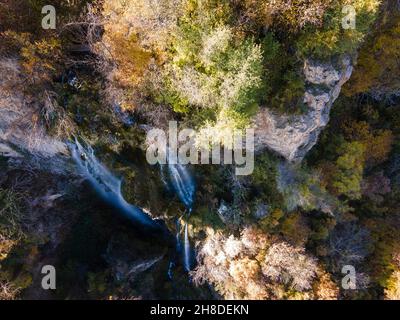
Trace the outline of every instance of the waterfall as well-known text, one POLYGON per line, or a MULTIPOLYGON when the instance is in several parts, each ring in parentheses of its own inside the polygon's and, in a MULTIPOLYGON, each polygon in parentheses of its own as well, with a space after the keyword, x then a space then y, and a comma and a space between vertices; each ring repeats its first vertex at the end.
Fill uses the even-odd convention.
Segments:
POLYGON ((176 251, 179 253, 181 250, 181 243, 179 235, 180 233, 180 221, 178 218, 176 221, 176 231, 177 229, 176 238, 176 251))
POLYGON ((188 225, 189 224, 185 223, 184 240, 184 266, 186 271, 189 272, 191 269, 191 264, 190 260, 191 256, 190 243, 188 237, 188 225))
MULTIPOLYGON (((194 199, 196 188, 194 179, 187 167, 180 164, 170 165, 168 166, 170 174, 171 180, 172 185, 179 198, 188 210, 186 220, 189 218, 193 207, 194 199)), ((188 233, 188 225, 187 220, 185 223, 184 235, 183 248, 183 264, 186 271, 189 272, 191 269, 191 251, 188 233)))
POLYGON ((126 217, 132 221, 153 229, 159 229, 160 225, 139 208, 126 202, 122 195, 121 188, 121 180, 116 177, 96 158, 93 148, 90 146, 84 147, 76 138, 74 143, 70 143, 70 146, 72 157, 76 163, 81 174, 85 176, 97 192, 104 200, 122 213, 126 217))
MULTIPOLYGON (((195 179, 187 166, 180 164, 168 164, 167 166, 161 165, 161 178, 168 190, 176 194, 177 196, 187 209, 187 218, 189 217, 193 207, 194 200, 196 189, 195 179)), ((177 242, 177 249, 178 255, 182 250, 183 258, 183 264, 186 271, 189 272, 191 268, 191 251, 188 233, 188 225, 186 221, 185 223, 183 245, 183 251, 181 247, 180 236, 180 225, 177 225, 177 232, 176 236, 177 242)))
POLYGON ((166 167, 162 166, 161 171, 161 176, 166 186, 174 192, 189 211, 191 211, 193 205, 195 192, 196 188, 194 178, 191 173, 187 167, 181 164, 167 164, 168 180, 166 179, 163 171, 166 167))

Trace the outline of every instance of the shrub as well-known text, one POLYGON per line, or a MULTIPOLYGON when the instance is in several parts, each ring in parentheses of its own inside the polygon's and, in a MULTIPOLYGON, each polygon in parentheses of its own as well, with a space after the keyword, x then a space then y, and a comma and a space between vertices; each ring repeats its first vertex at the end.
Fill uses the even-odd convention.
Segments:
POLYGON ((328 58, 335 54, 354 53, 365 38, 377 15, 380 3, 380 0, 359 0, 355 1, 339 0, 334 0, 331 7, 325 11, 324 22, 322 28, 314 27, 308 27, 303 30, 297 42, 297 47, 299 55, 304 57, 311 56, 324 59, 328 58), (344 6, 349 4, 355 7, 356 13, 356 29, 348 29, 346 30, 342 28, 342 20, 344 16, 342 9, 344 6))
POLYGON ((307 256, 302 248, 296 248, 284 242, 280 242, 272 245, 268 250, 264 259, 264 264, 262 267, 262 273, 274 281, 280 282, 298 291, 302 291, 310 289, 312 285, 312 281, 316 275, 317 266, 316 261, 314 258, 307 256))
POLYGON ((177 53, 174 58, 174 63, 169 66, 167 75, 172 81, 168 83, 167 92, 173 92, 172 96, 178 95, 179 99, 173 99, 179 103, 173 106, 176 112, 182 109, 180 101, 185 101, 193 107, 212 108, 219 110, 223 108, 246 114, 257 101, 257 94, 261 86, 262 58, 261 48, 250 39, 235 45, 231 30, 225 26, 212 31, 208 33, 204 31, 197 34, 191 40, 193 30, 187 31, 182 34, 183 39, 177 41, 175 49, 177 53), (196 50, 192 50, 192 46, 200 47, 196 50), (198 37, 202 40, 197 45, 198 37))
POLYGON ((361 182, 362 180, 365 162, 365 155, 366 147, 360 142, 347 142, 343 145, 342 145, 339 152, 340 154, 336 161, 336 174, 333 176, 333 180, 331 184, 336 194, 344 195, 351 199, 359 199, 361 196, 361 182))
POLYGON ((198 265, 192 273, 195 283, 209 282, 214 285, 217 291, 227 299, 267 299, 292 295, 296 291, 306 291, 312 289, 312 284, 317 275, 317 267, 316 260, 305 253, 304 247, 294 247, 287 243, 263 234, 259 229, 249 227, 242 230, 240 237, 226 236, 220 232, 208 234, 207 238, 199 249, 198 265))
POLYGON ((6 238, 11 239, 18 239, 23 236, 23 232, 21 228, 21 223, 23 216, 22 217, 21 204, 22 196, 12 190, 0 188, 0 235, 6 238))
POLYGON ((0 280, 0 300, 12 300, 16 299, 17 296, 20 291, 20 289, 15 287, 12 283, 0 280))
POLYGON ((385 298, 389 300, 400 300, 400 271, 398 270, 392 274, 388 281, 387 287, 385 290, 385 298))
POLYGON ((277 181, 277 177, 278 173, 277 166, 278 162, 273 156, 266 152, 257 156, 253 173, 250 177, 251 181, 252 195, 254 194, 264 202, 268 203, 269 206, 273 209, 282 208, 283 204, 283 198, 278 190, 277 181))
POLYGON ((19 33, 12 31, 7 31, 0 34, 0 37, 4 37, 9 49, 15 54, 15 50, 19 52, 22 59, 21 64, 26 74, 30 75, 29 80, 33 83, 38 82, 49 81, 59 70, 59 60, 61 56, 61 43, 60 39, 53 37, 35 40, 35 38, 32 34, 26 33, 19 33))
POLYGON ((241 7, 244 22, 245 20, 247 25, 241 26, 247 30, 249 29, 248 24, 254 28, 252 29, 266 27, 273 28, 278 31, 282 31, 283 30, 290 33, 295 33, 305 26, 310 25, 321 26, 325 11, 331 4, 332 0, 315 0, 311 1, 307 0, 254 0, 244 0, 241 7))

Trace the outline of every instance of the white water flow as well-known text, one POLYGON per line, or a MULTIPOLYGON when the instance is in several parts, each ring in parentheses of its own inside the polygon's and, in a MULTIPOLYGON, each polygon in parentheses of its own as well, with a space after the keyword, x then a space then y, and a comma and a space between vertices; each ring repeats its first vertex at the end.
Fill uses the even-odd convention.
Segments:
MULTIPOLYGON (((192 176, 186 167, 180 164, 170 165, 172 164, 168 165, 171 183, 173 188, 179 198, 188 210, 187 218, 189 217, 193 206, 195 190, 195 184, 194 180, 192 176)), ((183 264, 186 271, 189 272, 191 269, 191 251, 189 238, 188 233, 188 225, 186 221, 185 223, 183 245, 183 264)))
POLYGON ((96 157, 94 151, 91 146, 84 147, 76 138, 75 143, 70 145, 72 156, 80 171, 88 180, 100 196, 107 202, 114 207, 129 219, 136 223, 139 223, 150 228, 159 228, 159 225, 144 212, 139 208, 126 202, 122 195, 121 188, 121 180, 116 177, 103 165, 99 161, 96 157))
POLYGON ((190 247, 190 243, 188 237, 188 225, 189 224, 185 223, 184 240, 184 267, 187 272, 189 272, 191 269, 190 256, 191 252, 190 247))
MULTIPOLYGON (((173 192, 177 195, 180 200, 185 206, 188 211, 187 218, 189 217, 192 210, 196 188, 195 181, 193 176, 189 170, 188 167, 181 164, 167 164, 168 175, 167 179, 166 179, 163 171, 165 167, 161 166, 161 176, 168 189, 172 189, 173 192)), ((191 269, 191 251, 189 238, 188 233, 188 225, 185 221, 184 233, 183 246, 183 264, 186 271, 189 272, 191 269)), ((180 233, 180 226, 177 230, 177 249, 178 253, 181 250, 179 237, 180 233)))
POLYGON ((181 201, 190 212, 193 205, 194 200, 195 188, 195 182, 193 177, 189 171, 187 167, 181 164, 168 164, 168 169, 170 182, 173 189, 176 194, 181 201))

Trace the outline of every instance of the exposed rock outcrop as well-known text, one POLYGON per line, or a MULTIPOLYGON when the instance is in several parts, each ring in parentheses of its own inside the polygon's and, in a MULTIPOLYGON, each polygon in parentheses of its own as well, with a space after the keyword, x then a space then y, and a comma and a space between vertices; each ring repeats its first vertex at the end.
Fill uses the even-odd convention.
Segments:
POLYGON ((340 58, 339 63, 322 63, 310 60, 305 61, 303 70, 307 85, 307 89, 304 95, 304 102, 308 108, 307 113, 300 115, 281 115, 266 108, 262 109, 256 116, 254 120, 255 130, 255 147, 256 151, 260 151, 266 148, 273 150, 287 159, 294 162, 301 161, 307 153, 316 143, 321 130, 326 126, 329 120, 329 113, 334 102, 338 97, 344 83, 349 80, 353 69, 351 58, 347 56, 340 58))

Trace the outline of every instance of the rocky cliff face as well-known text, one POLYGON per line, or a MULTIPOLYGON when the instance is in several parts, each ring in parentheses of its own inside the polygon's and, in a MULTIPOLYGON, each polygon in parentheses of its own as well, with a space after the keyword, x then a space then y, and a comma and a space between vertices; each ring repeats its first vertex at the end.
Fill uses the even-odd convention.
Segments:
POLYGON ((280 115, 266 108, 262 109, 256 116, 254 120, 255 130, 255 148, 257 152, 267 148, 276 152, 290 161, 297 162, 302 160, 307 153, 316 143, 321 130, 326 126, 329 120, 329 116, 332 105, 339 95, 343 84, 348 81, 352 73, 353 68, 350 57, 341 57, 338 62, 329 64, 310 60, 305 61, 303 70, 307 85, 307 89, 304 96, 304 102, 308 108, 306 113, 301 115, 280 115))

